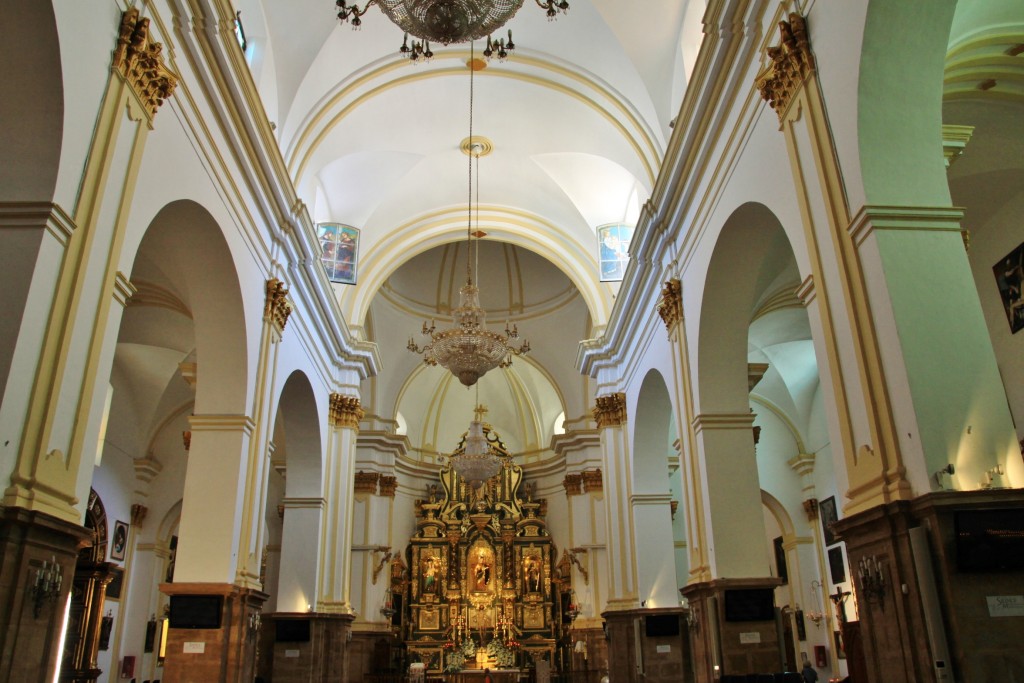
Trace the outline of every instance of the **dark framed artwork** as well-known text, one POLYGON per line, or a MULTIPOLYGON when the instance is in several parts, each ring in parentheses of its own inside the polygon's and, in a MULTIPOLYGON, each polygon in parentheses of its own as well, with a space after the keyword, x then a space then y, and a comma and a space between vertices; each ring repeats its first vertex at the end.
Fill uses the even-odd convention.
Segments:
POLYGON ((107 585, 105 592, 106 599, 114 601, 120 601, 122 592, 124 576, 124 570, 119 567, 111 567, 112 580, 107 585))
POLYGON ((777 572, 777 576, 781 579, 783 584, 788 584, 788 570, 785 550, 783 546, 783 539, 780 535, 773 540, 773 545, 777 572))
POLYGON ((111 546, 111 559, 120 561, 124 561, 126 551, 128 536, 128 524, 120 520, 115 523, 111 546))
POLYGON ((845 567, 842 549, 842 544, 828 550, 828 561, 831 580, 834 585, 842 583, 846 581, 845 567))
POLYGON ((622 281, 629 258, 628 252, 632 237, 634 228, 625 224, 611 224, 598 227, 597 232, 599 251, 599 266, 600 278, 601 282, 622 281))
POLYGON ((355 228, 336 223, 320 223, 318 227, 318 236, 323 250, 322 261, 328 276, 331 282, 343 284, 356 284, 357 278, 357 269, 359 234, 359 230, 355 228))
POLYGON ((834 631, 835 646, 838 659, 846 659, 845 647, 841 631, 834 631))
POLYGON ((1022 243, 992 267, 993 271, 1011 331, 1014 334, 1024 328, 1024 296, 1022 296, 1022 286, 1024 286, 1024 243, 1022 243))
POLYGON ((835 497, 833 496, 819 502, 819 514, 823 532, 825 546, 831 546, 837 542, 832 526, 838 519, 835 497))

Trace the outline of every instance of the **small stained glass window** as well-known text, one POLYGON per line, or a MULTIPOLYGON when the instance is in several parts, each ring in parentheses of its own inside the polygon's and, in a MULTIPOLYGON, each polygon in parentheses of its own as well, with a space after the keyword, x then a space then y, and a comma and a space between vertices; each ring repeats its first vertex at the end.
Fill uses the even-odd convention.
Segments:
POLYGON ((318 234, 323 251, 322 260, 330 282, 345 284, 356 284, 359 230, 355 228, 336 223, 321 223, 318 227, 318 234))
POLYGON ((629 258, 629 248, 634 228, 625 224, 612 224, 599 227, 597 232, 599 247, 599 258, 600 280, 604 282, 622 281, 629 258))

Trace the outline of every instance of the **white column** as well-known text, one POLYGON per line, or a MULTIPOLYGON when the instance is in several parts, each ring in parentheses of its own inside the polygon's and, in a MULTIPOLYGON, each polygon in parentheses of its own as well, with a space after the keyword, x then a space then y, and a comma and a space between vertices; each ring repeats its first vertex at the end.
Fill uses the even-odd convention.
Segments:
POLYGON ((603 482, 607 536, 607 568, 609 595, 606 606, 608 610, 632 609, 639 606, 636 584, 633 530, 628 439, 625 427, 626 421, 625 395, 620 393, 598 397, 594 413, 600 433, 604 475, 603 482))
POLYGON ((350 614, 354 612, 351 602, 351 554, 353 529, 354 473, 359 422, 364 414, 358 397, 332 393, 330 397, 330 424, 327 469, 325 480, 326 504, 325 523, 322 528, 319 588, 316 610, 322 612, 350 614))

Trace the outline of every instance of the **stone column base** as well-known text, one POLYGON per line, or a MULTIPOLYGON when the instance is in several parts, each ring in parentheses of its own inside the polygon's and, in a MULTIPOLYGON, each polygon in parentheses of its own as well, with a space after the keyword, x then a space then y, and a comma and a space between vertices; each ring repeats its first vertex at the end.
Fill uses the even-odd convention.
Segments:
POLYGON ((1024 616, 1020 616, 1024 566, 1006 566, 1012 556, 1019 563, 1024 552, 1021 537, 1024 527, 1024 491, 1017 489, 960 492, 950 491, 933 492, 914 499, 881 505, 843 519, 834 528, 846 544, 859 618, 863 656, 858 664, 848 651, 851 678, 868 683, 933 683, 939 680, 938 670, 953 680, 970 682, 1010 680, 1024 670, 1024 655, 1019 644, 1024 640, 1024 616), (934 614, 931 625, 948 644, 948 657, 933 651, 926 624, 929 610, 934 614), (915 557, 911 538, 924 539, 923 556, 915 557), (1008 597, 1018 607, 1000 608, 998 597, 1008 597), (930 585, 929 573, 934 577, 934 590, 930 585), (940 670, 935 661, 944 660, 940 670))
POLYGON ((0 683, 48 683, 53 680, 59 657, 58 645, 64 620, 65 607, 75 571, 78 551, 92 535, 83 527, 46 514, 17 507, 5 507, 0 512, 0 604, 6 607, 0 611, 0 683), (32 591, 37 572, 44 563, 54 561, 61 567, 63 579, 57 593, 45 599, 36 600, 32 591))
POLYGON ((778 626, 774 608, 773 591, 782 582, 777 577, 744 579, 720 579, 688 585, 681 592, 688 598, 692 624, 691 628, 695 682, 710 683, 723 675, 770 674, 782 671, 778 626))
POLYGON ((226 683, 251 683, 255 677, 257 645, 262 624, 260 614, 261 609, 268 596, 260 591, 224 583, 166 583, 160 585, 160 590, 170 596, 172 624, 168 630, 163 679, 164 683, 207 683, 211 681, 226 683), (182 628, 183 623, 176 624, 178 618, 206 627, 182 628), (219 598, 219 615, 216 607, 219 598))
POLYGON ((267 631, 263 641, 271 651, 271 679, 275 683, 325 683, 338 681, 361 680, 361 677, 350 677, 349 666, 352 636, 351 626, 355 616, 347 614, 312 613, 277 613, 265 615, 263 619, 264 627, 267 631))
POLYGON ((681 607, 611 611, 602 614, 606 621, 608 634, 608 673, 610 680, 618 682, 674 683, 690 680, 688 673, 690 666, 687 656, 688 650, 685 610, 681 607))

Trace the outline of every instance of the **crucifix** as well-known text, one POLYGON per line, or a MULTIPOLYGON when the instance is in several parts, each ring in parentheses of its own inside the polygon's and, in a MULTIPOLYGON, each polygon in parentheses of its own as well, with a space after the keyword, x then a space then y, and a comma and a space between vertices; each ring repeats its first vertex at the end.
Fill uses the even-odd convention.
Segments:
POLYGON ((829 595, 830 600, 832 601, 836 609, 838 619, 840 624, 846 624, 846 618, 844 605, 846 601, 851 594, 849 591, 843 591, 838 585, 837 588, 836 593, 829 595))

